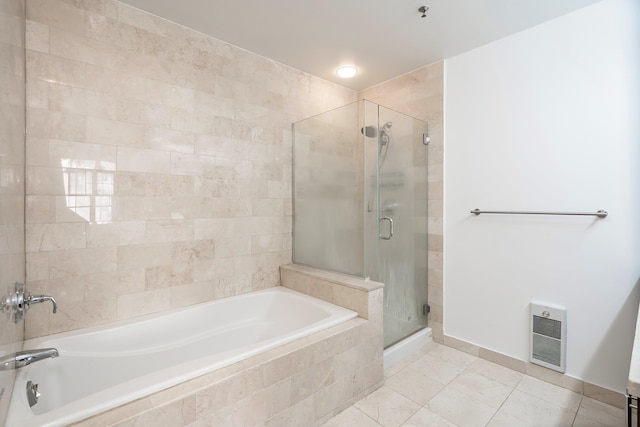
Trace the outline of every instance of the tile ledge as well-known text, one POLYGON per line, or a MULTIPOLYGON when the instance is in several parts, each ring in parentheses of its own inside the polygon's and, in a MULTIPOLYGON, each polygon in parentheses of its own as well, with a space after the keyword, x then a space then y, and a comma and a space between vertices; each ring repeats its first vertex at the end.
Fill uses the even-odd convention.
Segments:
POLYGON ((280 270, 286 270, 303 274, 355 289, 368 292, 383 288, 385 284, 378 282, 364 279, 358 277, 326 270, 318 269, 298 264, 289 264, 280 266, 280 270))

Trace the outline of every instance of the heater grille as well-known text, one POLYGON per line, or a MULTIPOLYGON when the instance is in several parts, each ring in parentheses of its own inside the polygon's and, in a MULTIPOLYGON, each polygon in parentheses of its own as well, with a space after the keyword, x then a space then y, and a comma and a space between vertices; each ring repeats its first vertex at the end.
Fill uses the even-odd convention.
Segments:
POLYGON ((555 305, 531 302, 531 345, 530 358, 531 362, 561 372, 565 372, 566 366, 566 308, 555 305))

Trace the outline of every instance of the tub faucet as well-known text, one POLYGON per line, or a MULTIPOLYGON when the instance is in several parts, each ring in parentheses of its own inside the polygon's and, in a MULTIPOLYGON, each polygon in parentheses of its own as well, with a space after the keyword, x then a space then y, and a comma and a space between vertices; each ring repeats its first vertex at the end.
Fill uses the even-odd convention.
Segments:
POLYGON ((25 350, 0 358, 0 371, 5 371, 22 368, 36 362, 50 358, 54 358, 59 356, 58 350, 54 348, 46 348, 42 349, 25 350))
POLYGON ((6 295, 0 297, 0 312, 13 313, 14 322, 18 323, 23 320, 26 312, 30 309, 32 304, 36 304, 49 301, 53 304, 53 313, 57 313, 57 304, 55 300, 52 296, 44 295, 31 295, 26 289, 24 283, 15 283, 14 285, 8 287, 6 295))
POLYGON ((24 299, 25 307, 25 312, 31 308, 31 304, 35 304, 44 302, 49 301, 53 304, 53 313, 57 313, 57 304, 55 300, 52 296, 44 295, 31 295, 27 292, 25 295, 25 301, 24 299))

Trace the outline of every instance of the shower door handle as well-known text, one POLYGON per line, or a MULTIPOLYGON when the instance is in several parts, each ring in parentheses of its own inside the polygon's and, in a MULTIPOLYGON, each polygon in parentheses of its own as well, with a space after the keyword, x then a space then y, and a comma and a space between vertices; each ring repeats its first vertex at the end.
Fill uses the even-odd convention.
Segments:
POLYGON ((379 222, 380 224, 383 220, 387 220, 389 223, 389 235, 385 237, 380 232, 379 237, 379 238, 383 240, 390 240, 393 236, 393 222, 392 218, 388 217, 381 217, 379 218, 379 222))

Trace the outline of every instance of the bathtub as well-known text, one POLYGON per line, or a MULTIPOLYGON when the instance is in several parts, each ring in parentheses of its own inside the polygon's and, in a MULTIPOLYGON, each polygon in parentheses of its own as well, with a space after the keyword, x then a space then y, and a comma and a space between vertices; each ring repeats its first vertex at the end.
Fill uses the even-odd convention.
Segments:
POLYGON ((29 340, 25 344, 25 348, 39 348, 54 347, 59 349, 60 357, 38 362, 18 371, 7 425, 24 427, 66 425, 229 365, 262 352, 349 320, 357 316, 355 312, 282 287, 277 287, 266 290, 201 304, 163 314, 29 340), (39 384, 40 400, 32 409, 28 404, 25 389, 28 381, 39 384))

